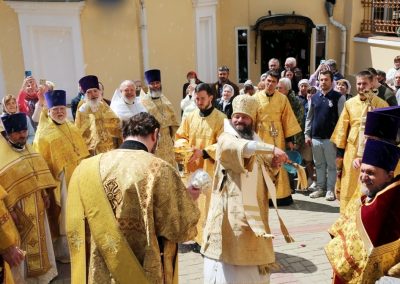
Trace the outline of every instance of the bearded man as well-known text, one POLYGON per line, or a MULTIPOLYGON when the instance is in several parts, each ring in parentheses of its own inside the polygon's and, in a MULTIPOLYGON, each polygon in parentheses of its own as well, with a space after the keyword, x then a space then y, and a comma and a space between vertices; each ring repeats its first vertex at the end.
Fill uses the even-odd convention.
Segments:
POLYGON ((152 69, 145 72, 145 77, 148 84, 149 93, 140 97, 142 103, 146 110, 158 120, 161 124, 159 145, 155 154, 158 157, 168 162, 175 167, 177 166, 175 159, 175 155, 173 150, 175 134, 179 126, 173 107, 171 103, 166 96, 162 93, 161 74, 160 70, 156 69, 152 69))
POLYGON ((353 203, 349 203, 344 214, 331 229, 330 232, 333 238, 325 248, 326 253, 334 271, 334 283, 375 283, 380 277, 387 275, 400 278, 400 218, 400 206, 400 176, 394 177, 394 170, 399 160, 400 152, 398 147, 382 140, 368 139, 366 143, 360 171, 361 188, 363 195, 353 203))
MULTIPOLYGON (((175 135, 176 143, 180 146, 188 147, 193 149, 193 154, 189 160, 188 169, 191 174, 198 169, 202 169, 207 172, 210 176, 214 175, 215 152, 217 139, 223 131, 224 120, 227 116, 213 106, 213 97, 211 87, 206 83, 200 83, 195 90, 195 101, 197 109, 185 117, 175 135)), ((201 195, 198 201, 199 207, 201 211, 201 215, 198 226, 198 234, 196 241, 201 244, 202 236, 202 230, 208 211, 211 191, 207 191, 205 195, 201 195)))
POLYGON ((54 254, 52 240, 46 210, 49 204, 48 192, 56 188, 56 184, 46 163, 40 154, 34 151, 30 145, 26 144, 27 138, 27 116, 23 113, 18 113, 1 117, 6 133, 6 137, 0 137, 0 151, 1 155, 0 164, 0 186, 4 188, 7 194, 3 200, 19 232, 19 238, 21 241, 21 249, 26 251, 26 257, 24 262, 15 269, 13 271, 14 280, 18 283, 32 282, 35 283, 49 283, 53 278, 57 276, 57 269, 54 254))
MULTIPOLYGON (((286 162, 288 158, 284 151, 270 144, 263 143, 259 137, 254 133, 254 124, 257 112, 258 101, 251 96, 237 96, 233 101, 233 112, 231 121, 225 120, 224 131, 218 139, 216 159, 216 168, 213 185, 210 207, 206 224, 201 252, 204 256, 204 283, 269 283, 269 268, 275 261, 275 257, 272 244, 273 235, 270 230, 268 218, 268 199, 271 198, 276 208, 276 191, 273 180, 275 180, 281 165, 286 162)), ((287 242, 293 241, 281 219, 281 228, 287 242)))
POLYGON ((338 121, 330 139, 336 146, 336 159, 337 169, 339 177, 336 182, 335 189, 336 196, 340 201, 340 212, 343 213, 356 188, 359 174, 359 167, 353 167, 353 160, 357 158, 360 144, 364 144, 363 135, 366 117, 368 112, 374 109, 388 106, 387 102, 377 96, 373 92, 373 78, 369 71, 361 71, 356 76, 357 95, 345 102, 343 110, 340 115, 338 121))
POLYGON ((177 258, 177 243, 189 240, 195 236, 199 212, 193 200, 199 196, 199 190, 192 187, 186 188, 182 182, 178 172, 167 162, 154 156, 158 144, 160 125, 154 117, 148 113, 142 112, 132 117, 123 127, 124 141, 120 148, 85 160, 77 167, 71 179, 70 188, 67 205, 68 209, 67 226, 69 245, 71 252, 72 271, 71 275, 72 283, 94 283, 172 283, 177 280, 178 273, 175 266, 177 258), (86 258, 85 229, 90 228, 91 243, 90 248, 90 261, 86 258), (89 225, 85 227, 85 219, 89 225), (86 263, 90 263, 87 271, 86 263))
POLYGON ((34 149, 40 153, 46 161, 54 178, 57 182, 57 187, 50 195, 49 221, 53 236, 56 259, 65 263, 69 262, 69 255, 65 229, 65 216, 68 185, 73 172, 80 161, 90 155, 85 142, 76 126, 67 120, 66 93, 63 89, 46 92, 45 97, 47 108, 47 112, 42 113, 33 145, 34 149))
POLYGON ((79 84, 82 91, 85 95, 85 99, 79 107, 76 116, 75 124, 81 132, 90 153, 92 155, 103 153, 118 147, 121 138, 120 121, 118 117, 107 104, 103 102, 100 89, 99 88, 99 82, 97 77, 93 75, 89 75, 79 79, 79 84))
POLYGON ((142 104, 141 105, 140 99, 137 95, 137 90, 134 82, 130 80, 125 80, 120 84, 119 89, 116 90, 112 99, 110 107, 121 120, 122 121, 127 121, 131 117, 138 113, 142 112, 146 112, 146 110, 142 104))

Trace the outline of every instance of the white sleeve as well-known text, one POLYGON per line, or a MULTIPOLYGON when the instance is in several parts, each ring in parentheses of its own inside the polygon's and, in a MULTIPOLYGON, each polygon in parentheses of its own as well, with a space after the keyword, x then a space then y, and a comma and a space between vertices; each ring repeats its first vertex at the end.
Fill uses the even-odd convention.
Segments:
POLYGON ((257 146, 257 141, 249 141, 245 146, 243 150, 243 154, 244 158, 249 158, 253 155, 255 154, 257 146))
POLYGON ((43 105, 38 102, 35 104, 35 108, 34 111, 32 115, 32 120, 35 122, 39 122, 40 118, 40 115, 43 109, 43 105))

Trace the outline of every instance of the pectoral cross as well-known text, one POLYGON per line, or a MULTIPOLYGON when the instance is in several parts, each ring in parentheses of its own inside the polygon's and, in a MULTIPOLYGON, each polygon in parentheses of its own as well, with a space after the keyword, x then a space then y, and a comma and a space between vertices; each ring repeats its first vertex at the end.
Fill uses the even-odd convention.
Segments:
POLYGON ((278 135, 278 130, 275 128, 274 121, 271 121, 269 132, 271 137, 273 137, 274 145, 275 147, 276 145, 276 138, 278 135))

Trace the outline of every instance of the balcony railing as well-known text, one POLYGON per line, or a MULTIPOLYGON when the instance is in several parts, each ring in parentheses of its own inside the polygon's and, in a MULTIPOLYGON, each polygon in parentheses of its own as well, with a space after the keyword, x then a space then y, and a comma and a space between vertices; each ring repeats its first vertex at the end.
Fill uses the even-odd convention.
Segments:
POLYGON ((400 0, 360 0, 364 8, 364 18, 361 24, 361 32, 365 34, 397 35, 400 36, 400 0))

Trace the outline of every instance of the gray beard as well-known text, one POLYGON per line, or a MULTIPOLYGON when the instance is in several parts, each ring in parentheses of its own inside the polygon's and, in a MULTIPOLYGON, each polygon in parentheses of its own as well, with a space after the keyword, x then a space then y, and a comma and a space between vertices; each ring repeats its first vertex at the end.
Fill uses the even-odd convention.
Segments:
POLYGON ((129 99, 128 99, 125 97, 123 97, 124 102, 129 105, 130 105, 134 104, 135 100, 135 98, 129 99))
POLYGON ((101 99, 100 98, 100 97, 95 100, 88 100, 87 103, 89 106, 92 112, 97 112, 99 108, 101 99))

